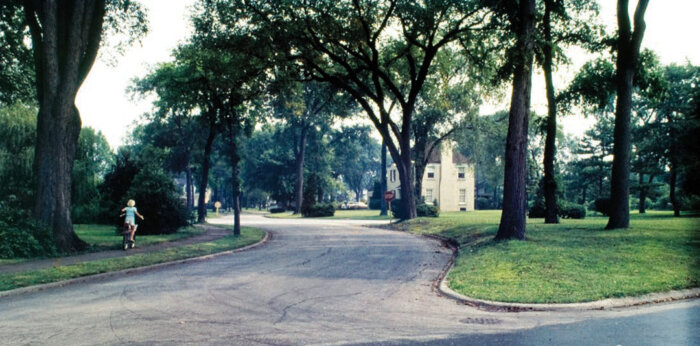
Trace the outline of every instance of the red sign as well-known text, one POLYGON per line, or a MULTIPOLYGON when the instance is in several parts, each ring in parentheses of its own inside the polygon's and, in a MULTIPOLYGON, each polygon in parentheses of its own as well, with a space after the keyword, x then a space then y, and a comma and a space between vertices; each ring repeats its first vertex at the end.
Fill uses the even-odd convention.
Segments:
POLYGON ((388 202, 390 202, 395 199, 395 194, 391 191, 386 191, 384 194, 384 199, 388 202))

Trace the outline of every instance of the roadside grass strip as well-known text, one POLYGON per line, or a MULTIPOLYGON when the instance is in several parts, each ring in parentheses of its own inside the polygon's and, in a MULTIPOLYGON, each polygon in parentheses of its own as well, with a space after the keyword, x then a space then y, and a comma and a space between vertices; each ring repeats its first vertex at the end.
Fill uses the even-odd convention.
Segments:
POLYGON ((51 268, 11 274, 0 275, 0 291, 66 280, 83 276, 134 268, 217 253, 244 247, 260 241, 264 236, 265 232, 259 229, 248 227, 242 227, 240 237, 229 235, 214 241, 181 246, 157 251, 130 255, 127 251, 124 257, 105 259, 64 266, 58 266, 51 268))
POLYGON ((559 225, 545 225, 542 219, 528 220, 526 241, 509 241, 497 242, 493 240, 498 228, 500 211, 478 211, 467 213, 444 213, 438 219, 422 218, 398 224, 400 228, 419 234, 432 234, 456 240, 460 247, 456 262, 448 277, 449 287, 459 293, 473 298, 496 301, 522 303, 568 303, 594 301, 602 299, 638 296, 651 293, 698 287, 700 283, 700 218, 686 216, 674 219, 671 212, 652 212, 631 215, 631 227, 626 230, 603 230, 607 222, 607 217, 588 217, 583 220, 562 219, 559 225))
MULTIPOLYGON (((117 234, 117 227, 110 225, 88 224, 75 224, 74 229, 79 238, 88 243, 93 250, 116 249, 121 248, 121 234, 117 234)), ((194 236, 205 233, 205 229, 192 226, 179 228, 176 233, 159 235, 139 235, 138 230, 136 233, 136 239, 139 246, 145 246, 165 242, 169 242, 194 236)))

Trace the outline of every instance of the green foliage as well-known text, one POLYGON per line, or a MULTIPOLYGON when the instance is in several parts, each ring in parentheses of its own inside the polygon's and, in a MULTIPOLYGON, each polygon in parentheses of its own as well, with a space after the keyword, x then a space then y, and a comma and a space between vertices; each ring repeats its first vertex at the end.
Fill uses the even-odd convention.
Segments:
POLYGON ((3 0, 0 10, 0 54, 0 89, 0 106, 12 104, 16 102, 31 102, 35 100, 34 74, 34 63, 31 48, 27 43, 30 39, 28 33, 22 1, 18 0, 3 0))
POLYGON ((604 216, 608 216, 610 211, 610 198, 599 198, 594 201, 594 210, 604 215, 604 216))
POLYGON ((558 207, 558 215, 565 219, 584 219, 586 215, 586 209, 584 205, 562 201, 558 207))
POLYGON ((383 192, 381 188, 381 182, 379 181, 375 181, 373 187, 372 196, 369 200, 369 209, 374 210, 380 210, 383 197, 383 192))
POLYGON ((21 206, 28 207, 32 204, 34 195, 33 176, 34 147, 36 136, 36 120, 37 108, 17 103, 10 106, 0 107, 0 182, 0 198, 13 196, 21 206))
POLYGON ((305 217, 325 217, 334 216, 335 210, 335 206, 331 203, 317 203, 308 207, 302 214, 305 217))
POLYGON ((99 187, 103 180, 108 168, 114 160, 114 156, 104 135, 100 132, 95 132, 94 128, 82 128, 78 141, 73 169, 72 180, 72 206, 71 204, 72 220, 75 223, 94 223, 99 221, 102 215, 108 212, 105 207, 101 202, 99 187))
MULTIPOLYGON (((439 217, 440 211, 438 207, 430 205, 423 203, 419 203, 416 207, 417 217, 439 217)), ((406 218, 402 211, 401 205, 402 201, 400 199, 396 199, 392 201, 391 206, 392 216, 399 219, 404 220, 406 218)))
POLYGON ((54 256, 56 252, 51 231, 47 227, 37 224, 28 211, 19 208, 13 203, 2 201, 0 204, 0 258, 25 258, 41 256, 54 256))
POLYGON ((165 173, 162 169, 149 165, 145 165, 134 177, 131 185, 122 199, 124 207, 128 199, 134 199, 137 204, 137 208, 140 214, 144 216, 144 220, 139 222, 138 232, 144 234, 167 234, 175 232, 178 228, 187 224, 187 216, 185 208, 180 199, 171 177, 165 173))
POLYGON ((417 216, 420 217, 439 217, 440 211, 438 207, 433 205, 430 205, 423 203, 416 205, 417 216))

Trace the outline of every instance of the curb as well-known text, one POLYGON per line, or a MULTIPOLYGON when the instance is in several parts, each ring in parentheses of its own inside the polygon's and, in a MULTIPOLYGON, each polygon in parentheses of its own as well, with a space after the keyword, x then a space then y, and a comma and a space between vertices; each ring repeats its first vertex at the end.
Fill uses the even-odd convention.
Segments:
POLYGON ((459 249, 454 240, 432 235, 420 235, 426 238, 438 241, 445 247, 452 251, 452 256, 434 282, 433 289, 440 295, 454 300, 461 304, 473 307, 482 310, 492 312, 514 312, 537 311, 574 311, 601 310, 630 307, 671 302, 675 301, 700 298, 700 288, 695 288, 648 294, 636 297, 618 298, 610 298, 591 302, 542 304, 512 303, 485 300, 469 297, 456 292, 449 288, 447 278, 454 265, 459 249))
POLYGON ((264 245, 272 238, 272 234, 268 231, 264 230, 265 234, 259 242, 240 248, 197 257, 193 257, 169 262, 165 262, 141 267, 130 268, 117 271, 83 276, 67 280, 24 287, 0 292, 0 299, 17 296, 25 294, 37 292, 55 288, 68 286, 76 284, 106 279, 116 277, 120 277, 129 274, 141 273, 157 269, 183 264, 199 262, 226 255, 232 254, 245 251, 264 245))

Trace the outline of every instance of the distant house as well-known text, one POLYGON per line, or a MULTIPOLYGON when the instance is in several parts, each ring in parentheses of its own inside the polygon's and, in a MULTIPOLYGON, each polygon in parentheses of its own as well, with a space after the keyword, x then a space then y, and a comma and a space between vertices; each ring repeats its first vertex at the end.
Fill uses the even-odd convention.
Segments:
MULTIPOLYGON (((177 177, 173 179, 173 180, 176 187, 179 193, 180 198, 184 206, 186 203, 187 196, 186 187, 186 179, 183 177, 177 177)), ((199 199, 199 192, 196 185, 193 188, 193 199, 194 207, 197 207, 199 199)), ((211 189, 207 188, 205 196, 205 203, 209 203, 211 195, 211 189)))
MULTIPOLYGON (((422 195, 426 203, 432 205, 436 200, 441 211, 474 211, 475 189, 474 166, 467 158, 453 149, 453 143, 444 140, 442 146, 434 149, 426 167, 422 182, 422 195)), ((387 171, 387 189, 394 192, 397 199, 401 198, 401 189, 399 175, 396 166, 392 165, 387 171)))

